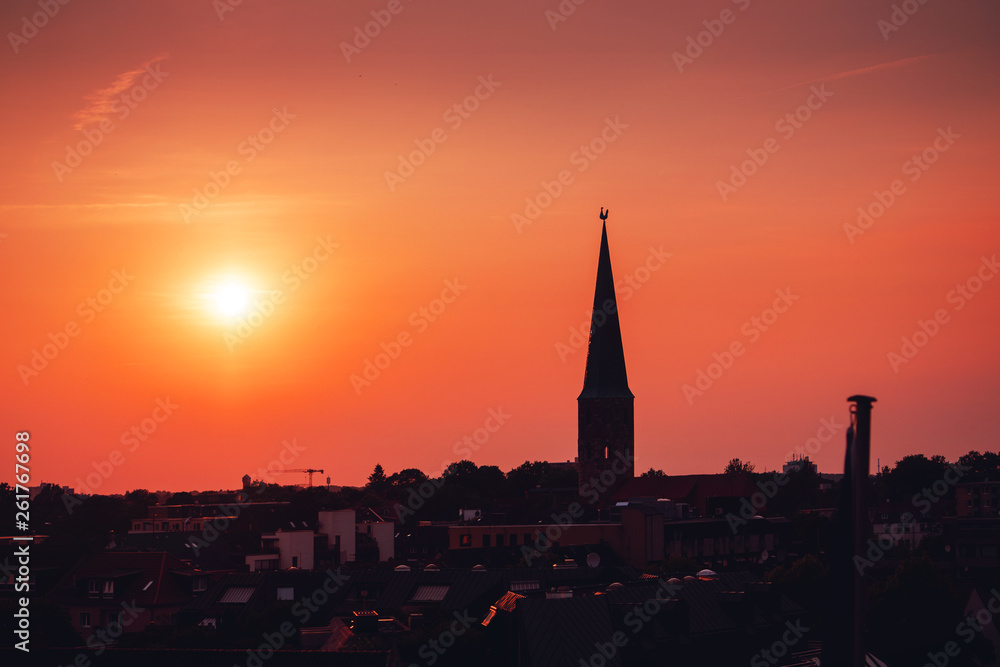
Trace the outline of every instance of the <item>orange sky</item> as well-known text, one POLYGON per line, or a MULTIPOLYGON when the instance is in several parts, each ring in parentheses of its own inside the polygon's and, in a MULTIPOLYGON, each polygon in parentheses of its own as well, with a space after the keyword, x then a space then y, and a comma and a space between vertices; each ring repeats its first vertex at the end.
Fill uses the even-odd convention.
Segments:
MULTIPOLYGON (((876 395, 872 456, 890 464, 911 451, 955 457, 970 450, 998 447, 1000 283, 989 260, 1000 253, 996 175, 1000 8, 990 1, 928 2, 890 31, 891 1, 662 3, 589 0, 564 18, 557 2, 244 2, 223 12, 224 0, 145 3, 104 0, 68 3, 46 18, 37 3, 17 0, 2 5, 0 219, 0 307, 7 315, 1 377, 6 438, 25 428, 33 435, 32 483, 97 480, 90 490, 230 488, 285 453, 285 468, 323 468, 336 484, 361 484, 378 461, 390 471, 413 466, 432 474, 463 455, 506 470, 528 459, 568 460, 576 454, 576 397, 582 387, 585 349, 571 343, 592 302, 600 231, 598 209, 610 206, 609 234, 630 383, 636 398, 636 467, 677 473, 718 472, 734 455, 772 469, 821 429, 823 418, 845 423, 850 393, 876 395), (227 275, 275 304, 234 344, 234 323, 213 310, 210 287, 227 275), (700 395, 685 392, 719 355, 735 344, 744 352, 700 395), (906 364, 888 357, 937 313, 942 322, 906 364), (402 335, 408 342, 368 386, 350 380, 402 335), (347 47, 374 13, 386 23, 363 48, 347 47), (875 192, 891 206, 856 230, 859 206, 879 211, 875 192), (778 289, 799 297, 770 321, 778 289), (479 431, 497 408, 509 416, 495 432, 479 431), (971 300, 951 291, 971 280, 971 300), (399 163, 419 148, 412 173, 399 163), (454 443, 478 435, 477 450, 454 443), (51 359, 31 369, 46 346, 51 359), (774 322, 764 332, 750 318, 774 322)), ((831 473, 842 467, 842 430, 812 457, 831 473)), ((285 473, 275 480, 298 484, 305 476, 285 473)))

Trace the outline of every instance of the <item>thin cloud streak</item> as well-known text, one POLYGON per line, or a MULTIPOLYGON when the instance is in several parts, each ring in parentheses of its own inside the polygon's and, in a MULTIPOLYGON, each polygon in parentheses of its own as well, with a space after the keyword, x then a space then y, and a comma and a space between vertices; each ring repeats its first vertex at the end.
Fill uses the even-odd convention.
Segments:
POLYGON ((931 55, 922 55, 855 69, 786 86, 776 89, 755 94, 747 97, 756 97, 770 94, 808 85, 827 82, 860 76, 884 69, 891 69, 911 65, 931 58, 931 55))
POLYGON ((149 207, 161 207, 170 204, 168 202, 131 203, 124 202, 119 203, 80 203, 58 204, 8 204, 0 205, 0 210, 48 209, 68 209, 91 208, 97 209, 118 208, 149 207))
POLYGON ((110 86, 86 94, 83 99, 87 101, 87 106, 75 113, 73 117, 76 121, 74 125, 76 131, 110 117, 115 110, 120 94, 133 86, 137 78, 146 72, 148 67, 155 63, 166 59, 170 54, 164 54, 155 57, 136 68, 118 75, 110 86))

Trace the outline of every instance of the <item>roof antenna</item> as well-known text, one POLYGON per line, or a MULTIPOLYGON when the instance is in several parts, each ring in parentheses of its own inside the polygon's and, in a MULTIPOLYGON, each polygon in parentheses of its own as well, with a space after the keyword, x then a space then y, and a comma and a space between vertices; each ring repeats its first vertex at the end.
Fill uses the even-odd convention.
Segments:
POLYGON ((601 207, 600 219, 603 221, 607 220, 609 213, 609 209, 606 213, 603 207, 601 207))

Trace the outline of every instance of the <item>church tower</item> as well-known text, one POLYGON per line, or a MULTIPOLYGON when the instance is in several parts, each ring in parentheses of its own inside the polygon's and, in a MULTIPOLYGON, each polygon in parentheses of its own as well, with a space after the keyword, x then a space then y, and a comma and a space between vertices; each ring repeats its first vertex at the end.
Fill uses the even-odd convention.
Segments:
POLYGON ((606 227, 607 213, 601 210, 602 236, 583 390, 578 398, 578 466, 581 497, 593 500, 596 491, 601 501, 598 505, 604 506, 608 496, 634 477, 634 394, 629 390, 606 227))

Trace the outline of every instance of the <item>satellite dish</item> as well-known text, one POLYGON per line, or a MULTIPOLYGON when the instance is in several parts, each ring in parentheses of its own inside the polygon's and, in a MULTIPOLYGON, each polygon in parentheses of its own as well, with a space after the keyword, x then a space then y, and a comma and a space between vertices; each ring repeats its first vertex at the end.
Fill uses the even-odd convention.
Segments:
POLYGON ((591 568, 597 568, 600 564, 600 556, 595 552, 591 552, 586 558, 587 565, 591 568))

